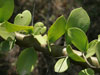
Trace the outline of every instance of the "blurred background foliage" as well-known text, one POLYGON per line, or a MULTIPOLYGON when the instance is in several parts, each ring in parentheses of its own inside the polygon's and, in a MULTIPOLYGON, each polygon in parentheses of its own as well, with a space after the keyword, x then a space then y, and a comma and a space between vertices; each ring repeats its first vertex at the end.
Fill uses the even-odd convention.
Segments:
MULTIPOLYGON (((12 17, 11 17, 9 21, 12 22, 14 21, 14 17, 19 13, 20 13, 24 10, 30 10, 33 15, 33 13, 34 11, 34 23, 35 23, 39 21, 43 22, 49 29, 50 25, 52 25, 55 20, 60 16, 63 15, 67 18, 72 9, 74 9, 78 7, 82 7, 86 10, 89 15, 91 20, 91 24, 89 29, 87 33, 89 41, 94 40, 92 39, 97 39, 98 35, 99 33, 100 35, 100 0, 35 0, 35 2, 34 4, 34 0, 15 0, 15 9, 12 17), (34 6, 35 3, 35 12, 34 10, 33 12, 33 10, 34 6)), ((46 54, 38 53, 38 57, 39 57, 36 68, 35 69, 33 73, 32 71, 32 75, 78 75, 78 72, 82 69, 84 69, 84 65, 83 67, 77 64, 76 65, 72 64, 71 63, 71 68, 69 68, 69 70, 64 73, 58 74, 54 72, 53 67, 57 59, 49 56, 44 55, 46 54)), ((18 52, 18 47, 17 50, 12 51, 14 52, 9 52, 9 53, 8 57, 7 55, 0 58, 0 64, 4 64, 2 65, 0 65, 0 73, 3 75, 18 75, 16 71, 16 69, 14 65, 13 67, 11 63, 16 61, 17 57, 19 53, 18 52), (7 59, 2 59, 5 58, 7 59)), ((99 75, 100 73, 96 73, 99 75)), ((32 24, 31 22, 30 26, 32 24)), ((60 41, 63 42, 65 41, 60 41)))

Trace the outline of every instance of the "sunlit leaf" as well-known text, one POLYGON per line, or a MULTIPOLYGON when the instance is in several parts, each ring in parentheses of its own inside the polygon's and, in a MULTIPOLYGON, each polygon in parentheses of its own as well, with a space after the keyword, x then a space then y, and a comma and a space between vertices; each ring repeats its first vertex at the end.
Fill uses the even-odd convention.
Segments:
POLYGON ((98 41, 100 41, 100 35, 98 35, 98 41))
POLYGON ((44 34, 45 33, 47 28, 46 27, 42 22, 37 22, 34 26, 34 33, 32 34, 37 35, 44 34))
POLYGON ((0 26, 0 35, 3 39, 7 40, 10 36, 11 39, 14 39, 15 38, 15 34, 11 32, 8 32, 5 27, 0 26))
POLYGON ((65 16, 60 16, 54 23, 50 28, 48 31, 48 39, 50 43, 53 43, 54 42, 62 36, 65 32, 66 21, 64 17, 65 16))
POLYGON ((95 46, 97 42, 97 40, 94 40, 89 43, 89 47, 87 51, 86 58, 90 57, 96 53, 95 46))
POLYGON ((45 39, 44 39, 42 35, 36 35, 34 36, 40 44, 45 46, 47 43, 45 39))
POLYGON ((95 47, 97 59, 98 59, 100 65, 100 42, 97 42, 95 47))
POLYGON ((27 10, 26 10, 21 13, 23 14, 19 14, 15 17, 14 21, 14 24, 19 25, 26 26, 30 24, 32 17, 31 12, 27 10))
POLYGON ((74 53, 70 45, 68 46, 67 47, 67 51, 68 55, 72 60, 80 62, 85 62, 85 60, 81 57, 74 53))
POLYGON ((68 31, 68 36, 70 37, 71 41, 74 45, 76 47, 81 51, 83 52, 87 51, 88 47, 88 40, 86 35, 81 29, 74 27, 73 28, 69 28, 68 31))
POLYGON ((86 11, 82 8, 78 8, 73 10, 72 11, 69 17, 68 18, 66 27, 67 29, 71 27, 76 27, 80 28, 84 31, 86 32, 88 30, 90 23, 90 19, 86 11))
POLYGON ((61 73, 62 72, 66 71, 67 70, 69 66, 69 61, 67 56, 66 58, 62 58, 57 61, 54 67, 55 72, 61 73))
POLYGON ((8 22, 5 22, 4 24, 8 32, 14 32, 24 30, 33 30, 33 26, 23 26, 12 24, 8 22))
POLYGON ((89 68, 87 69, 81 70, 79 73, 79 75, 95 75, 94 70, 93 70, 89 68))
POLYGON ((34 49, 35 48, 28 48, 24 50, 23 50, 19 56, 17 62, 17 70, 19 74, 20 75, 26 75, 30 73, 31 71, 32 66, 34 69, 36 62, 37 58, 37 54, 34 49))
POLYGON ((11 16, 13 12, 14 8, 14 0, 0 0, 0 22, 4 22, 4 21, 9 19, 11 16))
POLYGON ((47 39, 48 37, 46 33, 43 37, 46 42, 47 42, 47 39))

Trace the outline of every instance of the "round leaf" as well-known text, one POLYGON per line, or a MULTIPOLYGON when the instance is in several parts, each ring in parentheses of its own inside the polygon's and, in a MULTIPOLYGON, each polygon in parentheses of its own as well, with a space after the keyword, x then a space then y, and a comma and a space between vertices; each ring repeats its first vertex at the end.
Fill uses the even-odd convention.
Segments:
POLYGON ((69 28, 68 31, 68 36, 70 37, 71 41, 74 45, 76 47, 81 51, 84 52, 86 52, 88 48, 88 40, 86 35, 81 29, 74 27, 73 28, 69 28))
POLYGON ((81 29, 85 32, 88 30, 90 23, 90 19, 86 11, 82 8, 78 8, 73 10, 72 11, 69 17, 68 18, 66 27, 67 29, 73 27, 77 27, 81 29))
POLYGON ((31 21, 32 17, 31 13, 29 12, 31 11, 26 10, 21 14, 19 14, 15 17, 14 24, 25 26, 29 25, 31 21))
POLYGON ((17 70, 20 75, 26 75, 30 73, 32 68, 35 66, 37 58, 37 54, 34 49, 35 48, 28 48, 24 50, 23 50, 19 56, 17 62, 17 70))
POLYGON ((61 73, 62 72, 66 71, 68 68, 69 64, 68 57, 64 58, 62 58, 57 61, 54 67, 55 72, 61 73))
POLYGON ((14 0, 0 0, 0 22, 4 22, 4 21, 9 19, 11 16, 13 12, 14 8, 14 0))

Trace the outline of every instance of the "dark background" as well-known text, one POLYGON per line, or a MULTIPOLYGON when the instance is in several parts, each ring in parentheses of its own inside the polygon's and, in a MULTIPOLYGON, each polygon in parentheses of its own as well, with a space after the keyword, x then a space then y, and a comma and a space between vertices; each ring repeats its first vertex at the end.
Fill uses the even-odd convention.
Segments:
MULTIPOLYGON (((35 4, 34 19, 34 23, 41 21, 42 22, 49 28, 53 23, 59 16, 64 15, 66 18, 67 20, 69 13, 70 15, 71 10, 79 7, 83 7, 87 12, 89 15, 91 20, 91 24, 89 29, 87 33, 87 34, 89 41, 94 40, 92 39, 97 39, 97 38, 100 33, 100 0, 35 0, 35 2, 34 4, 34 0, 15 0, 15 9, 13 15, 10 19, 9 21, 13 23, 14 19, 15 16, 19 13, 20 13, 25 10, 30 10, 33 15, 33 11, 34 5, 35 4)), ((32 73, 32 75, 78 75, 78 71, 79 73, 81 69, 84 69, 84 67, 77 64, 75 65, 76 64, 71 64, 71 68, 70 66, 69 70, 64 73, 59 74, 55 73, 53 67, 57 59, 46 55, 42 53, 39 52, 38 55, 39 58, 38 59, 37 65, 35 69, 32 73)), ((18 75, 16 71, 16 67, 12 65, 15 61, 16 62, 18 56, 20 52, 20 49, 23 49, 16 46, 15 46, 14 50, 10 52, 4 56, 5 55, 0 55, 0 75, 18 75)), ((100 73, 96 73, 96 75, 100 75, 100 73)), ((64 42, 63 40, 59 42, 64 42)))

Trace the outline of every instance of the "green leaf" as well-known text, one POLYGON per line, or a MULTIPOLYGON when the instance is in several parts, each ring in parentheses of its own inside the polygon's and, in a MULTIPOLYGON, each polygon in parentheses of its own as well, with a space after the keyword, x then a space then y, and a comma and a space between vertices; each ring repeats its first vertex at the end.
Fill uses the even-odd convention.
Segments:
POLYGON ((31 12, 27 10, 23 11, 25 12, 22 12, 22 14, 18 14, 15 18, 14 20, 14 24, 19 25, 26 26, 30 24, 32 17, 31 12))
POLYGON ((98 35, 98 41, 100 41, 100 35, 98 35))
POLYGON ((100 65, 100 42, 97 42, 96 46, 95 47, 97 59, 98 59, 100 65))
POLYGON ((44 26, 43 22, 39 22, 35 23, 34 27, 43 27, 44 26))
POLYGON ((54 42, 62 36, 65 32, 66 21, 64 17, 65 16, 60 16, 54 23, 50 28, 48 31, 48 39, 50 43, 53 43, 54 42))
POLYGON ((61 73, 62 72, 66 71, 67 70, 69 66, 69 61, 67 56, 66 58, 62 58, 57 61, 54 67, 55 72, 61 73))
POLYGON ((15 34, 11 32, 8 32, 5 27, 0 26, 0 36, 4 39, 6 40, 10 37, 13 41, 15 37, 15 34))
POLYGON ((35 48, 28 48, 24 50, 23 50, 19 56, 17 62, 17 70, 20 75, 25 75, 30 73, 31 72, 31 68, 34 67, 35 67, 36 62, 37 58, 37 54, 34 49, 35 48))
POLYGON ((88 40, 86 35, 81 29, 74 27, 73 28, 69 28, 68 31, 68 36, 70 37, 72 44, 80 50, 80 51, 85 52, 87 51, 88 47, 88 40))
POLYGON ((85 60, 81 57, 79 56, 75 53, 73 51, 70 45, 67 46, 67 51, 68 55, 72 60, 80 62, 85 62, 85 60))
POLYGON ((46 46, 47 44, 46 40, 44 39, 42 35, 34 35, 36 36, 33 35, 38 41, 42 46, 46 46))
POLYGON ((69 17, 68 18, 66 27, 67 29, 73 27, 77 27, 81 29, 85 32, 88 30, 90 23, 90 19, 86 11, 82 8, 78 8, 73 10, 72 11, 69 17))
POLYGON ((47 26, 43 26, 45 25, 41 22, 37 22, 34 26, 34 33, 32 34, 37 35, 44 34, 45 33, 47 28, 45 27, 47 26))
POLYGON ((49 41, 47 39, 48 37, 46 33, 43 37, 46 42, 49 41))
POLYGON ((0 43, 0 51, 3 52, 7 52, 11 50, 14 46, 15 40, 13 40, 10 38, 8 38, 8 39, 0 43))
POLYGON ((90 57, 96 53, 95 46, 97 42, 97 40, 94 40, 89 43, 89 47, 87 51, 86 58, 90 57))
POLYGON ((24 30, 33 30, 33 26, 23 26, 12 24, 6 21, 4 24, 5 25, 7 30, 9 31, 7 32, 14 32, 24 30))
POLYGON ((4 5, 5 1, 4 0, 0 0, 0 8, 4 5))
POLYGON ((6 21, 4 20, 8 20, 12 15, 14 8, 14 0, 0 0, 0 23, 6 21))
POLYGON ((65 32, 65 34, 66 44, 69 45, 71 44, 71 40, 70 37, 69 37, 67 32, 65 32))
POLYGON ((79 73, 79 75, 95 75, 94 72, 95 71, 89 68, 87 69, 81 70, 79 73))
POLYGON ((10 45, 9 41, 4 41, 0 43, 0 51, 5 52, 9 51, 10 49, 10 45))

